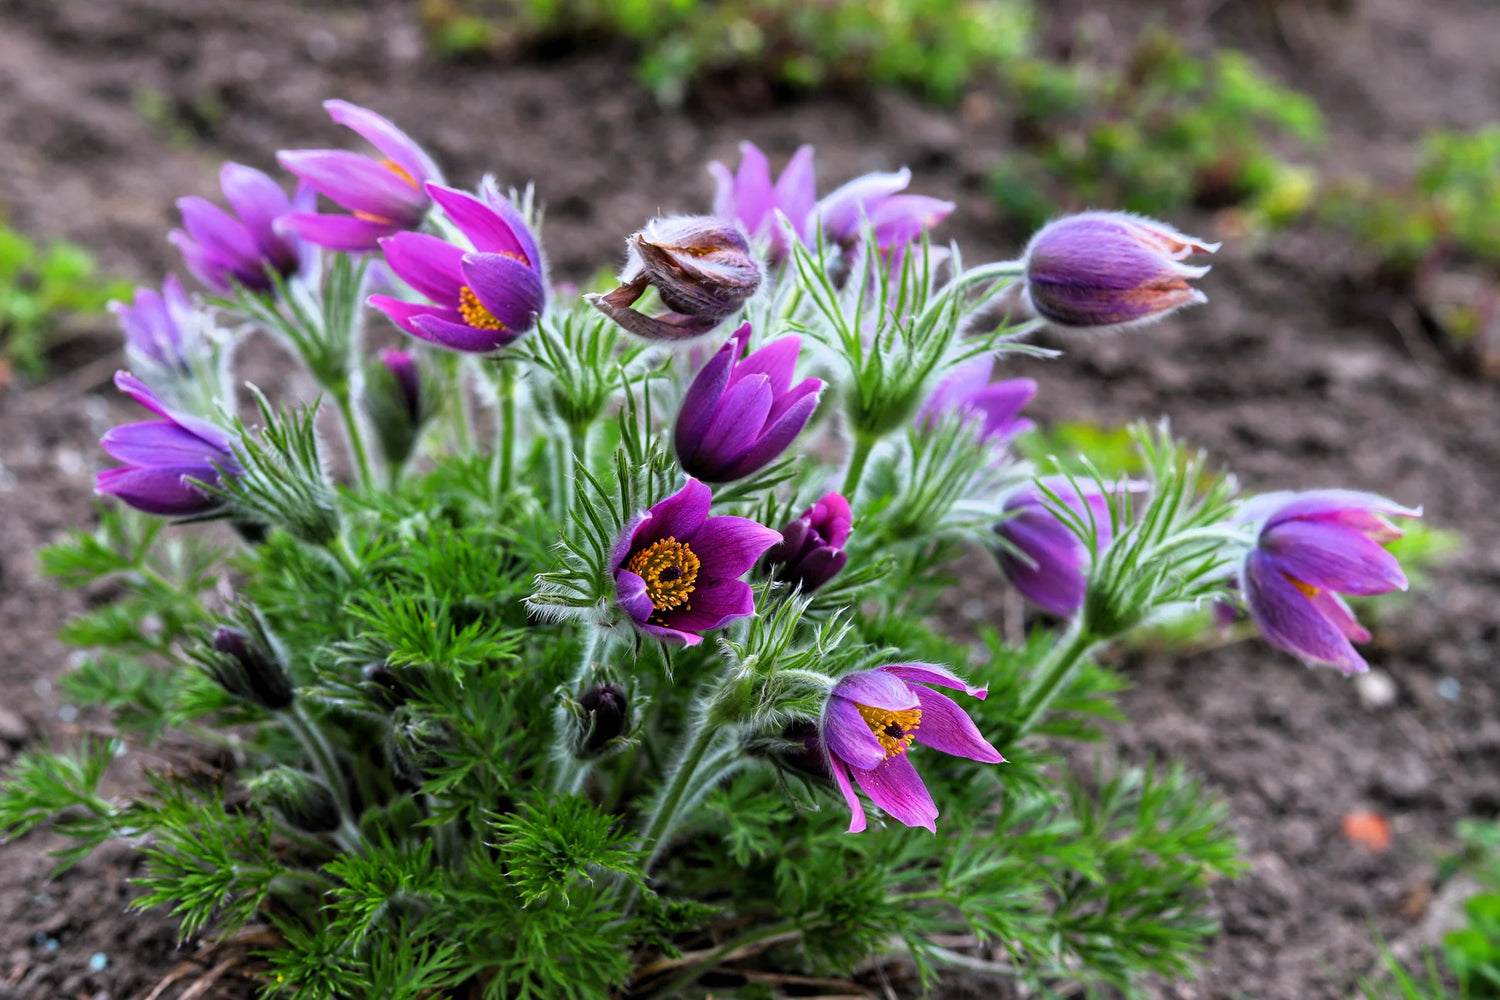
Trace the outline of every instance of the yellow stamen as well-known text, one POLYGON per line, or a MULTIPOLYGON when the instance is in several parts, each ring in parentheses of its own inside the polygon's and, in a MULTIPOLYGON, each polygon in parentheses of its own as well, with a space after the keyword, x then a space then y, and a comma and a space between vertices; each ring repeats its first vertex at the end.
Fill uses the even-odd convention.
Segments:
POLYGON ((921 718, 920 708, 895 711, 880 709, 856 703, 857 710, 881 745, 888 759, 906 751, 913 739, 921 718))
POLYGON ((1321 593, 1320 589, 1283 573, 1283 575, 1287 580, 1291 584, 1309 599, 1314 599, 1321 593))
POLYGON ((393 160, 389 158, 384 158, 380 161, 380 165, 393 172, 408 184, 414 188, 420 188, 418 182, 401 166, 393 160))
POLYGON ((648 596, 657 612, 677 609, 692 610, 688 599, 694 590, 700 567, 699 559, 686 544, 677 542, 674 536, 669 536, 641 550, 631 557, 625 568, 641 577, 645 582, 648 596))
POLYGON ((492 314, 480 301, 473 291, 467 285, 460 288, 458 310, 466 324, 477 329, 503 331, 507 329, 506 325, 492 314))

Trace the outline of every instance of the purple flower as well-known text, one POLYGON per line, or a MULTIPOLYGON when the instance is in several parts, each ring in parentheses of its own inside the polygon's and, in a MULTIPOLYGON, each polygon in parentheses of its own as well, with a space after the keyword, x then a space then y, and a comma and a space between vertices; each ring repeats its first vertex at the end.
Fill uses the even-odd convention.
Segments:
POLYGON ((948 414, 957 413, 967 420, 977 419, 977 429, 982 438, 999 446, 1034 426, 1030 420, 1019 416, 1020 412, 1036 394, 1038 384, 1029 377, 991 382, 994 359, 987 355, 981 355, 957 365, 939 384, 918 415, 918 427, 927 428, 948 414))
POLYGON ((723 163, 711 162, 708 168, 716 183, 714 214, 720 218, 741 223, 752 236, 768 238, 771 260, 776 263, 785 258, 788 248, 784 234, 776 222, 776 211, 781 211, 792 223, 799 239, 805 242, 809 240, 808 226, 816 198, 816 186, 813 162, 814 152, 810 144, 799 147, 773 185, 767 158, 759 148, 749 141, 740 143, 741 163, 733 176, 723 163))
POLYGON ((742 359, 740 355, 751 335, 751 325, 745 322, 696 375, 685 396, 676 424, 674 439, 678 460, 687 473, 713 483, 736 480, 755 472, 779 456, 806 425, 816 407, 824 382, 812 377, 792 386, 793 372, 800 348, 800 337, 793 335, 780 338, 742 359))
POLYGON ((130 373, 122 371, 115 375, 115 386, 164 419, 139 422, 113 428, 100 439, 101 448, 113 458, 127 464, 123 467, 102 470, 97 476, 96 493, 112 495, 140 511, 165 516, 191 516, 216 509, 222 502, 187 481, 191 479, 215 486, 219 481, 221 471, 232 476, 241 469, 232 451, 232 437, 211 423, 167 407, 152 390, 130 373))
POLYGON ((377 249, 380 238, 420 226, 432 200, 424 188, 428 182, 442 183, 441 174, 434 162, 417 143, 383 117, 367 109, 338 99, 323 103, 332 120, 355 131, 372 144, 383 157, 378 161, 357 153, 340 150, 306 150, 278 152, 278 162, 314 190, 353 214, 327 215, 307 211, 292 214, 285 223, 309 242, 334 250, 357 252, 377 249))
POLYGON ((954 210, 954 203, 926 196, 901 194, 910 182, 910 169, 903 168, 895 173, 871 173, 851 180, 822 199, 815 208, 823 232, 830 241, 846 247, 858 240, 862 221, 866 220, 873 229, 878 247, 883 251, 898 250, 920 237, 923 231, 937 226, 954 210))
POLYGON ((712 496, 709 488, 691 477, 681 490, 642 513, 622 534, 611 557, 617 601, 639 631, 654 638, 693 646, 701 642, 701 634, 755 613, 751 586, 740 580, 767 548, 781 540, 778 532, 750 520, 731 516, 708 517, 712 496))
POLYGON ((722 219, 738 221, 754 236, 769 235, 771 262, 783 260, 788 250, 783 233, 774 221, 777 209, 787 216, 801 241, 812 242, 819 226, 829 241, 847 248, 858 240, 863 217, 873 226, 881 251, 897 251, 943 221, 954 209, 954 203, 925 196, 902 194, 910 181, 909 169, 891 173, 872 173, 853 179, 817 202, 812 147, 804 145, 795 152, 775 184, 771 182, 769 165, 764 153, 748 141, 741 144, 741 163, 733 176, 724 164, 713 162, 708 167, 716 182, 714 213, 722 219))
POLYGON ((812 592, 826 583, 839 573, 847 563, 847 552, 843 549, 851 533, 852 517, 849 502, 839 493, 829 493, 781 530, 781 541, 767 553, 767 563, 777 567, 775 576, 793 586, 800 585, 804 593, 812 592))
POLYGON ((299 189, 295 199, 288 197, 271 177, 253 168, 230 162, 221 167, 221 187, 232 209, 232 213, 200 197, 188 197, 177 200, 185 229, 172 231, 168 238, 180 249, 187 267, 204 285, 222 294, 229 294, 237 284, 251 291, 264 292, 273 289, 272 271, 286 279, 300 270, 304 263, 304 247, 295 234, 277 229, 277 221, 299 207, 310 207, 315 194, 309 189, 299 189))
POLYGON ((761 270, 739 228, 709 216, 676 216, 651 219, 644 228, 627 239, 628 261, 619 278, 621 285, 607 294, 587 296, 588 301, 627 330, 648 339, 667 340, 687 339, 707 332, 738 310, 761 284, 761 270), (630 306, 652 286, 670 311, 658 317, 649 317, 630 306))
POLYGON ((899 664, 844 676, 835 686, 823 711, 821 726, 833 776, 851 810, 850 832, 862 832, 866 827, 865 812, 851 784, 849 774, 877 806, 907 827, 921 826, 933 831, 939 811, 906 753, 914 741, 954 756, 989 763, 1003 763, 1003 756, 981 736, 975 724, 956 702, 926 685, 957 689, 983 700, 988 690, 970 686, 944 667, 926 664, 899 664))
MULTIPOLYGON (((994 529, 1005 543, 996 553, 1003 572, 1022 595, 1051 613, 1065 617, 1073 615, 1081 607, 1086 589, 1085 572, 1090 556, 1082 540, 1049 509, 1044 492, 1033 484, 1022 488, 1006 500, 1003 509, 1007 515, 994 529)), ((1050 476, 1041 481, 1083 519, 1093 518, 1100 550, 1109 544, 1112 535, 1110 496, 1091 480, 1079 478, 1077 490, 1066 476, 1050 476)), ((1116 485, 1115 490, 1139 491, 1145 488, 1141 483, 1127 482, 1116 485)))
POLYGON ((487 186, 482 198, 429 182, 425 189, 475 247, 472 251, 424 233, 401 232, 380 241, 387 263, 398 276, 432 303, 411 303, 385 295, 373 295, 367 300, 412 335, 452 350, 485 354, 508 345, 530 330, 545 307, 546 297, 541 252, 523 217, 506 199, 487 186))
POLYGON ((201 322, 180 282, 175 275, 168 275, 160 291, 146 287, 136 287, 133 305, 111 300, 109 307, 117 316, 125 336, 128 349, 160 368, 181 371, 189 370, 192 357, 201 345, 201 322))
POLYGON ((1158 319, 1186 305, 1207 301, 1205 295, 1188 282, 1205 274, 1210 268, 1189 266, 1180 262, 1194 253, 1212 253, 1220 246, 1179 233, 1154 220, 1119 212, 1088 212, 1057 219, 1034 234, 1023 256, 1025 274, 1024 295, 1035 314, 1056 326, 1083 329, 1119 329, 1158 319))
POLYGON ((1368 665, 1351 643, 1370 639, 1339 594, 1369 596, 1405 588, 1408 582, 1396 558, 1381 546, 1403 534, 1387 517, 1419 517, 1422 510, 1404 507, 1374 494, 1342 490, 1268 494, 1247 504, 1239 519, 1253 521, 1263 516, 1256 544, 1240 565, 1238 582, 1251 618, 1264 638, 1272 645, 1314 664, 1332 665, 1347 675, 1367 671, 1368 665))

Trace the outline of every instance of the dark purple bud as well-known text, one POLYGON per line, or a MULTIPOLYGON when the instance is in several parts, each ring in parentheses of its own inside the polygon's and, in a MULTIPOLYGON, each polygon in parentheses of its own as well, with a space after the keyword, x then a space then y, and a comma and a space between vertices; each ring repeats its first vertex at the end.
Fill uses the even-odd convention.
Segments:
POLYGON ((1188 283, 1210 269, 1180 263, 1194 253, 1213 253, 1219 245, 1182 234, 1152 219, 1118 212, 1087 212, 1051 222, 1033 236, 1024 254, 1026 300, 1039 317, 1059 327, 1085 329, 1123 328, 1158 319, 1182 307, 1207 300, 1203 293, 1188 283))
POLYGON ((380 352, 378 363, 368 365, 367 389, 363 398, 364 407, 375 427, 385 460, 393 468, 400 467, 411 454, 426 416, 421 375, 416 358, 410 352, 388 349, 380 352))
POLYGON ((804 720, 791 722, 782 732, 782 747, 773 754, 778 763, 795 773, 823 781, 832 781, 828 765, 828 756, 817 723, 804 720))
POLYGON ((231 695, 273 711, 287 708, 293 703, 294 691, 290 677, 274 652, 239 629, 222 626, 213 635, 212 646, 215 655, 204 657, 203 661, 216 681, 231 695))
POLYGON ((781 529, 782 541, 767 553, 767 562, 776 567, 775 577, 793 586, 800 585, 804 593, 816 590, 837 575, 847 563, 847 552, 843 549, 851 532, 852 514, 848 501, 840 494, 830 493, 781 529))
POLYGON ((420 375, 415 358, 410 352, 392 349, 388 349, 380 351, 380 361, 392 375, 399 389, 410 420, 415 424, 420 419, 422 408, 420 375))
POLYGON ((624 691, 611 683, 592 687, 579 698, 579 703, 584 713, 579 734, 579 756, 586 757, 598 754, 627 730, 629 721, 628 698, 624 691))
POLYGON ((388 664, 380 662, 367 665, 361 672, 365 683, 364 688, 371 700, 381 709, 389 711, 403 704, 410 698, 411 692, 410 688, 388 664))
POLYGON ((620 286, 608 294, 588 296, 590 302, 629 331, 649 339, 672 340, 687 339, 707 332, 734 313, 758 289, 763 274, 741 230, 731 223, 708 216, 653 218, 644 229, 628 238, 628 262, 620 277, 620 286), (650 287, 654 287, 670 312, 651 318, 630 307, 650 287))
POLYGON ((293 828, 312 834, 326 833, 338 829, 341 823, 341 812, 333 792, 321 781, 307 774, 290 768, 278 766, 266 771, 247 782, 252 802, 262 807, 274 810, 293 828))

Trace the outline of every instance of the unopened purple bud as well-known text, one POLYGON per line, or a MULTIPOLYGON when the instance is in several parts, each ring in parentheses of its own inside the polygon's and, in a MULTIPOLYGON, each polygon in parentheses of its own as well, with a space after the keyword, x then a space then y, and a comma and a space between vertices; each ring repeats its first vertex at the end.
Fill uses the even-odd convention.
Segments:
POLYGON ((607 748, 610 743, 620 737, 628 729, 629 711, 629 700, 625 692, 611 683, 592 687, 579 698, 579 704, 585 713, 580 730, 579 755, 585 757, 596 755, 607 748))
POLYGON ((274 653, 239 629, 223 626, 216 630, 212 640, 213 650, 220 655, 203 659, 212 676, 231 695, 273 711, 289 707, 293 701, 294 693, 291 679, 274 653))
POLYGON ((843 549, 851 532, 852 516, 849 502, 840 494, 830 493, 781 529, 782 541, 767 553, 767 562, 776 567, 776 577, 794 586, 800 585, 803 592, 810 592, 824 585, 841 571, 847 563, 847 552, 843 549))
POLYGON ((407 351, 387 349, 380 352, 378 363, 368 366, 367 392, 363 395, 363 404, 374 425, 383 456, 392 469, 401 467, 413 451, 426 415, 421 376, 416 357, 407 351))
POLYGON ((799 720, 788 724, 782 734, 784 745, 775 755, 776 760, 786 768, 804 776, 831 782, 832 776, 828 766, 828 757, 817 722, 799 720))
POLYGON ((341 812, 334 794, 324 782, 307 774, 279 765, 266 771, 247 782, 252 801, 263 807, 273 809, 293 828, 311 834, 326 833, 338 829, 341 823, 341 812))
POLYGON ((422 408, 420 375, 414 355, 406 350, 385 349, 380 352, 380 361, 392 375, 399 390, 409 418, 414 424, 420 420, 422 408))
POLYGON ((735 312, 760 287, 762 271, 739 227, 711 216, 681 216, 652 219, 644 229, 632 235, 627 242, 629 257, 618 287, 607 294, 588 296, 590 302, 629 331, 649 339, 666 340, 687 339, 706 333, 735 312), (651 318, 630 307, 650 287, 654 287, 670 312, 651 318))
POLYGON ((1037 316, 1059 327, 1081 329, 1119 329, 1155 320, 1185 306, 1206 301, 1206 296, 1188 283, 1210 269, 1181 263, 1195 253, 1212 253, 1220 246, 1183 234, 1149 218, 1116 212, 1087 212, 1058 219, 1039 230, 1030 241, 1024 255, 1025 298, 1037 316))

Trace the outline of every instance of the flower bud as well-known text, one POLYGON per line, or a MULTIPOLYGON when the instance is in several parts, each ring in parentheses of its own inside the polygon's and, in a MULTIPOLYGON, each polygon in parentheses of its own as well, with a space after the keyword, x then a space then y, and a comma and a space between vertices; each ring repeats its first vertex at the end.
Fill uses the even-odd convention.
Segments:
POLYGON ((840 572, 847 563, 847 554, 844 548, 850 534, 852 518, 849 502, 840 494, 830 493, 781 529, 782 541, 767 552, 767 562, 776 567, 775 574, 777 578, 793 586, 800 585, 804 592, 810 592, 825 584, 840 572))
POLYGON ((293 828, 312 834, 325 833, 338 829, 341 823, 340 809, 333 793, 321 780, 294 769, 278 766, 266 771, 247 782, 252 802, 261 807, 273 809, 293 828))
POLYGON ((418 715, 405 706, 397 710, 388 735, 388 755, 397 776, 412 786, 420 786, 433 771, 443 764, 446 751, 451 743, 449 734, 441 723, 428 717, 418 715))
POLYGON ((374 425, 382 452, 389 466, 397 469, 410 456, 425 418, 421 373, 415 358, 410 352, 386 349, 380 353, 378 362, 368 366, 364 406, 374 425))
POLYGON ((398 707, 409 700, 411 693, 410 688, 390 666, 382 661, 366 665, 361 672, 365 682, 362 686, 372 702, 381 709, 389 711, 398 707))
POLYGON ((578 735, 578 756, 583 757, 594 756, 606 749, 610 743, 622 735, 629 726, 629 702, 626 693, 615 685, 605 684, 592 687, 579 698, 579 704, 583 712, 578 735))
POLYGON ((704 334, 735 312, 758 289, 763 274, 740 228, 710 216, 678 216, 654 219, 627 240, 628 262, 620 277, 621 285, 607 294, 588 296, 588 301, 633 334, 656 340, 681 340, 704 334), (654 287, 670 312, 651 318, 630 307, 650 287, 654 287))
POLYGON ((284 709, 292 704, 294 693, 292 682, 285 668, 267 642, 254 639, 239 629, 223 626, 214 633, 211 653, 200 656, 200 660, 223 689, 234 696, 273 711, 284 709))
POLYGON ((757 739, 747 749, 750 753, 767 758, 777 766, 798 775, 831 784, 832 775, 828 767, 828 759, 817 722, 798 720, 789 723, 779 735, 757 739))
POLYGON ((1087 212, 1062 218, 1045 226, 1032 237, 1023 258, 1025 276, 1024 295, 1033 312, 1055 326, 1078 329, 1118 329, 1156 320, 1182 307, 1206 301, 1206 296, 1188 283, 1210 269, 1180 263, 1194 253, 1213 253, 1219 245, 1181 234, 1152 219, 1116 212, 1087 212))

